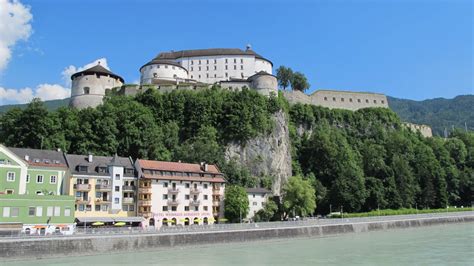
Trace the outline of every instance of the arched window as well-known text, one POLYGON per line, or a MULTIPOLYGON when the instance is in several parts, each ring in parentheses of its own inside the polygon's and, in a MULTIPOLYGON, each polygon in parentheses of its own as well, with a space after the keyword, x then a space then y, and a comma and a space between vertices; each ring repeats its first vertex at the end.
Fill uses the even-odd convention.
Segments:
POLYGON ((184 221, 184 225, 187 225, 185 226, 189 225, 189 218, 185 218, 184 221))
POLYGON ((208 219, 206 216, 203 220, 203 223, 207 225, 208 223, 208 219))
POLYGON ((31 229, 30 228, 26 228, 25 231, 25 232, 26 235, 30 235, 31 231, 31 229))
POLYGON ((176 225, 177 223, 177 219, 176 218, 172 218, 172 225, 176 225))
POLYGON ((149 226, 155 226, 155 219, 153 218, 152 217, 149 221, 149 226))
POLYGON ((89 87, 85 87, 83 88, 84 94, 90 94, 90 88, 89 87))
POLYGON ((197 217, 195 217, 194 220, 193 220, 195 225, 198 225, 199 223, 199 218, 197 217))
POLYGON ((165 217, 162 221, 162 225, 164 226, 168 226, 168 219, 166 218, 165 217))

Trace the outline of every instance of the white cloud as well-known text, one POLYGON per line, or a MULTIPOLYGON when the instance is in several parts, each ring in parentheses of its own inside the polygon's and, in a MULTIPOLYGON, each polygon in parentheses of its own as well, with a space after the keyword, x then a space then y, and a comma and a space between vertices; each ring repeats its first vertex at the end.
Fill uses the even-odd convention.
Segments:
POLYGON ((24 5, 17 0, 0 0, 0 72, 5 69, 11 57, 13 46, 20 40, 27 40, 33 31, 30 23, 33 17, 30 11, 30 7, 24 5))
POLYGON ((99 64, 99 61, 101 66, 109 70, 110 70, 107 63, 107 59, 103 57, 95 60, 92 62, 85 65, 81 67, 77 67, 73 65, 71 65, 65 68, 62 72, 62 78, 67 86, 70 87, 71 83, 71 79, 70 78, 73 74, 84 70, 92 67, 99 64))
POLYGON ((21 103, 25 103, 29 102, 34 98, 41 98, 43 101, 57 99, 62 99, 66 98, 70 96, 70 89, 62 87, 61 85, 55 84, 49 84, 45 83, 37 86, 34 90, 28 87, 20 89, 11 89, 0 87, 0 105, 7 104, 21 103))

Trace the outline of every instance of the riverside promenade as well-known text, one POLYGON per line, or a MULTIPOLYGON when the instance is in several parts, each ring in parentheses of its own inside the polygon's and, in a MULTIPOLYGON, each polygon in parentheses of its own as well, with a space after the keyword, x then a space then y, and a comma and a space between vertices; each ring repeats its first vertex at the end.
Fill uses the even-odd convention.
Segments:
POLYGON ((340 219, 309 219, 298 221, 272 222, 244 224, 221 224, 202 226, 176 227, 166 227, 159 230, 139 230, 97 230, 78 233, 72 236, 25 237, 5 238, 0 239, 0 260, 18 260, 57 257, 106 254, 111 253, 141 251, 195 245, 207 245, 212 244, 300 237, 323 237, 333 235, 349 233, 358 233, 399 228, 407 228, 452 223, 474 222, 474 211, 458 212, 375 217, 340 219))

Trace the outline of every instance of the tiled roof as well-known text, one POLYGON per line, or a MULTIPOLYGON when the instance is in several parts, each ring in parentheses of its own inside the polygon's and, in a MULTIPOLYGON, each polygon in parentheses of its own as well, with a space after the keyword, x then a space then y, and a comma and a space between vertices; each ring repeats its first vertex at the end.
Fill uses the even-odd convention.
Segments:
POLYGON ((149 179, 167 180, 186 181, 208 182, 222 183, 226 182, 224 178, 220 175, 216 177, 204 177, 184 176, 177 176, 163 175, 165 176, 149 174, 144 174, 143 177, 149 179))
POLYGON ((271 194, 271 191, 267 189, 263 188, 246 188, 246 192, 249 193, 258 193, 271 194))
POLYGON ((108 75, 114 78, 118 79, 123 83, 124 83, 124 79, 121 77, 115 74, 109 70, 105 68, 100 65, 96 65, 96 66, 90 68, 76 73, 71 76, 71 80, 78 76, 85 75, 99 74, 104 75, 108 75))
MULTIPOLYGON (((110 165, 118 166, 122 166, 125 168, 134 169, 130 158, 116 156, 112 157, 104 156, 92 156, 92 162, 88 162, 88 155, 81 155, 67 154, 66 157, 71 173, 75 174, 92 175, 100 175, 109 176, 111 173, 101 173, 97 172, 97 167, 106 167, 110 165), (77 168, 79 165, 84 166, 88 166, 88 172, 79 172, 77 168)), ((124 176, 129 176, 133 177, 135 174, 125 174, 124 172, 124 176)))
POLYGON ((51 167, 67 167, 66 161, 62 152, 58 151, 50 150, 45 150, 25 148, 7 148, 14 153, 23 160, 32 166, 51 167))
POLYGON ((196 164, 176 162, 157 161, 147 160, 138 160, 141 168, 145 169, 149 169, 163 171, 183 172, 200 173, 221 174, 217 166, 213 165, 208 165, 207 171, 203 171, 200 164, 196 164))
POLYGON ((213 48, 209 49, 205 49, 187 50, 167 52, 163 52, 158 55, 155 59, 160 59, 175 60, 181 58, 191 57, 214 56, 237 55, 252 55, 259 59, 262 59, 272 63, 271 61, 256 53, 252 49, 248 49, 244 51, 240 49, 236 48, 213 48))

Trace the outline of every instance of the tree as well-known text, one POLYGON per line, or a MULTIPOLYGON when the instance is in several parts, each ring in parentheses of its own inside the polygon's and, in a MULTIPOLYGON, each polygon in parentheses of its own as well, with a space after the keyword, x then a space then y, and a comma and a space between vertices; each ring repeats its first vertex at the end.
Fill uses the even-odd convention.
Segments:
POLYGON ((265 221, 269 221, 274 217, 278 210, 278 206, 272 199, 268 199, 265 204, 264 208, 260 210, 255 214, 254 219, 255 222, 265 221))
POLYGON ((276 76, 278 81, 279 86, 283 88, 285 90, 291 83, 292 78, 293 76, 293 72, 291 68, 283 66, 281 66, 277 69, 276 73, 277 72, 276 76))
POLYGON ((284 186, 282 190, 283 204, 285 219, 290 215, 299 215, 303 217, 313 214, 316 207, 316 200, 315 191, 311 184, 309 180, 305 180, 300 176, 292 176, 284 186))
POLYGON ((310 85, 307 80, 307 79, 304 74, 303 74, 299 72, 295 72, 292 76, 291 81, 291 86, 293 90, 295 90, 303 92, 308 89, 309 89, 310 85))
POLYGON ((244 219, 247 215, 249 210, 249 202, 247 194, 245 188, 237 185, 231 185, 226 187, 225 191, 224 208, 224 214, 227 219, 232 222, 240 222, 240 219, 244 219))

